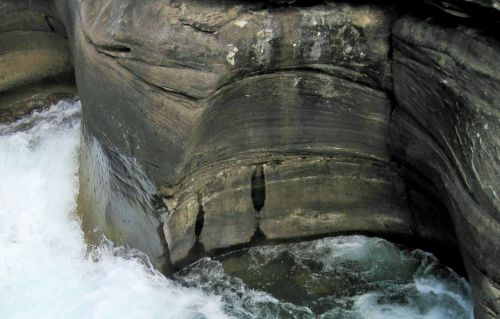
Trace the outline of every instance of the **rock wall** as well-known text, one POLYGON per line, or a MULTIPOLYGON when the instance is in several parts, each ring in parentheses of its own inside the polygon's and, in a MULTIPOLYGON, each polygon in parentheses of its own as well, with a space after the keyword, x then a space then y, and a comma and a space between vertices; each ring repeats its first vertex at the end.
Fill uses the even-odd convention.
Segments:
POLYGON ((497 318, 500 314, 500 273, 498 266, 500 259, 500 204, 498 193, 500 186, 500 148, 499 121, 500 85, 499 42, 478 30, 465 27, 444 27, 433 22, 406 17, 397 21, 393 29, 394 45, 394 60, 393 64, 394 92, 398 106, 391 120, 390 144, 392 152, 397 159, 427 176, 437 188, 439 196, 452 213, 453 223, 458 236, 458 240, 470 279, 475 286, 481 288, 475 290, 477 314, 479 318, 497 318))
MULTIPOLYGON (((392 10, 366 4, 331 3, 304 8, 275 6, 264 3, 236 3, 232 1, 160 1, 123 3, 95 1, 60 3, 60 9, 74 12, 71 38, 74 48, 77 79, 82 101, 84 129, 106 148, 133 158, 155 182, 168 209, 161 217, 172 263, 177 267, 203 254, 213 254, 220 250, 262 241, 286 240, 357 231, 409 238, 413 236, 413 216, 407 204, 404 183, 390 159, 387 143, 391 103, 386 91, 389 67, 390 29, 395 16, 392 10), (295 199, 293 206, 284 197, 284 193, 295 199)), ((89 228, 112 229, 118 225, 130 225, 122 211, 112 209, 113 203, 89 209, 100 218, 84 217, 89 228)), ((94 198, 92 180, 93 172, 82 169, 81 198, 94 198)), ((128 242, 122 231, 107 231, 107 235, 120 242, 128 242)), ((157 227, 145 222, 131 225, 149 224, 150 228, 137 227, 136 232, 153 232, 157 227)), ((94 167, 85 163, 90 157, 82 156, 82 167, 94 167)))
MULTIPOLYGON (((167 209, 160 217, 172 265, 177 268, 203 255, 246 245, 287 240, 297 240, 327 235, 358 232, 408 240, 432 240, 437 246, 456 247, 455 238, 446 210, 438 209, 437 223, 420 223, 422 212, 409 206, 409 193, 397 166, 391 160, 387 144, 391 103, 387 90, 391 88, 389 55, 391 27, 396 17, 393 9, 367 4, 329 3, 301 8, 259 3, 176 1, 128 3, 85 1, 75 10, 73 34, 77 75, 84 111, 84 130, 108 149, 133 159, 155 183, 167 209), (445 224, 448 236, 428 236, 445 224)), ((98 226, 113 240, 139 247, 132 233, 156 232, 156 224, 150 220, 154 213, 140 214, 144 221, 131 223, 128 213, 112 208, 117 205, 108 196, 107 203, 84 208, 94 213, 82 216, 88 231, 98 226)), ((82 169, 81 198, 94 198, 93 170, 82 169)), ((82 168, 93 167, 88 157, 82 156, 82 168)), ((156 261, 162 251, 157 250, 149 257, 156 261)))
POLYGON ((76 92, 71 55, 64 26, 57 17, 55 7, 51 1, 24 1, 1 1, 0 6, 0 122, 11 121, 33 110, 45 107, 60 99, 74 96, 76 92))
POLYGON ((346 4, 333 4, 302 9, 294 8, 270 8, 264 3, 236 3, 232 1, 165 1, 120 3, 111 1, 83 1, 78 12, 78 27, 75 31, 75 45, 79 48, 77 62, 86 67, 76 68, 85 109, 86 126, 100 140, 139 160, 153 179, 160 185, 177 185, 182 177, 199 168, 222 160, 247 154, 276 152, 334 153, 333 148, 347 154, 355 153, 378 160, 387 160, 386 134, 390 105, 383 91, 389 46, 391 16, 386 10, 371 6, 352 7, 346 4), (357 140, 351 141, 350 122, 363 122, 364 131, 356 128, 357 140), (331 121, 346 122, 338 134, 327 134, 322 132, 338 130, 338 126, 331 121), (359 94, 360 106, 349 95, 359 94), (332 100, 341 106, 332 109, 332 100), (317 112, 305 106, 313 105, 317 112), (362 116, 349 115, 363 112, 362 116))
MULTIPOLYGON (((475 292, 477 318, 497 318, 500 311, 500 274, 495 266, 500 262, 499 191, 499 41, 493 31, 498 24, 499 3, 495 0, 413 1, 409 10, 395 1, 228 1, 174 0, 149 1, 55 0, 59 18, 65 23, 73 55, 77 83, 82 102, 84 135, 81 160, 80 210, 87 233, 99 228, 110 240, 144 250, 153 261, 175 269, 200 257, 239 247, 349 233, 371 234, 409 243, 436 252, 455 266, 464 263, 475 292)), ((56 14, 42 17, 29 12, 52 8, 51 2, 42 1, 20 13, 10 14, 0 28, 42 30, 48 41, 30 41, 28 45, 56 50, 55 58, 18 73, 12 66, 25 61, 25 53, 16 55, 0 80, 0 88, 26 87, 41 82, 57 88, 57 80, 71 68, 71 59, 64 60, 64 41, 59 41, 56 14)), ((12 52, 21 42, 10 42, 3 49, 12 52)), ((0 94, 0 105, 8 105, 9 94, 0 94)), ((0 4, 0 13, 13 6, 0 4)))

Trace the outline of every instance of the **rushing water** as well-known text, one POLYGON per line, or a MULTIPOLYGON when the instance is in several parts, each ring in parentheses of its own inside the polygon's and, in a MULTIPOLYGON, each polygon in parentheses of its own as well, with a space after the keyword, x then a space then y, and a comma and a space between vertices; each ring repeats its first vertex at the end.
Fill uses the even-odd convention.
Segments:
POLYGON ((0 126, 0 318, 142 318, 318 318, 440 318, 473 318, 470 290, 465 281, 426 253, 401 249, 384 240, 357 236, 332 238, 307 243, 256 248, 231 254, 220 259, 203 259, 176 276, 176 281, 166 278, 152 269, 139 252, 105 243, 91 253, 87 249, 79 222, 75 214, 75 201, 78 190, 78 149, 80 138, 79 103, 61 102, 49 110, 34 114, 14 124, 0 126))
POLYGON ((452 271, 438 262, 433 256, 420 250, 408 251, 382 239, 359 236, 343 236, 293 244, 250 248, 249 250, 229 254, 215 260, 206 258, 192 265, 178 276, 178 280, 191 287, 200 287, 206 291, 223 296, 228 311, 240 318, 276 318, 276 313, 281 318, 305 318, 380 319, 384 318, 397 319, 424 318, 441 319, 445 318, 464 319, 472 317, 472 305, 470 301, 470 290, 466 282, 452 271))

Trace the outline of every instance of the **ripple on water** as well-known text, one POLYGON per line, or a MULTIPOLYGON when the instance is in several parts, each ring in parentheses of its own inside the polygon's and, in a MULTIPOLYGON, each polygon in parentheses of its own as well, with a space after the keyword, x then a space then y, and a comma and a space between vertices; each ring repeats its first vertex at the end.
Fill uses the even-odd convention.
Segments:
POLYGON ((223 296, 226 311, 234 316, 244 318, 276 318, 277 314, 281 318, 358 318, 453 319, 473 318, 472 298, 468 283, 450 269, 441 264, 434 256, 419 250, 407 250, 383 239, 360 236, 343 236, 293 244, 257 247, 229 254, 216 259, 204 258, 178 275, 178 279, 189 287, 197 287, 223 296))

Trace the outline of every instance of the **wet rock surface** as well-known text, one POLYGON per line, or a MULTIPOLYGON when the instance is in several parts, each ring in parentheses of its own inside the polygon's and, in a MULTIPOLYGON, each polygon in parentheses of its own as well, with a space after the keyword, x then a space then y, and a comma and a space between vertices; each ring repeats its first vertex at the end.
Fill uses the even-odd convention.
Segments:
POLYGON ((476 297, 476 318, 494 318, 499 315, 500 275, 496 266, 500 260, 499 141, 499 42, 491 27, 498 24, 498 0, 418 1, 415 13, 394 2, 276 0, 272 1, 136 1, 58 0, 26 2, 3 1, 0 5, 0 66, 0 111, 3 119, 11 119, 73 90, 72 64, 65 35, 69 38, 83 110, 84 143, 81 168, 80 206, 93 213, 83 219, 89 229, 100 228, 115 241, 146 251, 152 260, 180 267, 201 256, 217 254, 238 247, 346 233, 369 233, 408 241, 458 257, 459 249, 476 297), (93 140, 105 150, 102 162, 114 166, 105 172, 112 184, 104 195, 96 193, 96 185, 103 182, 102 169, 91 155, 93 140), (143 184, 142 176, 152 180, 143 184))
POLYGON ((445 1, 441 0, 424 0, 428 3, 451 15, 462 18, 473 19, 486 19, 497 24, 499 22, 500 12, 500 2, 497 0, 449 0, 445 1))
POLYGON ((0 122, 12 121, 36 109, 40 109, 50 105, 63 98, 68 98, 74 96, 76 92, 74 81, 74 74, 69 46, 65 33, 65 28, 59 19, 55 18, 56 12, 54 5, 50 2, 36 2, 32 6, 30 1, 3 1, 0 7, 0 122))
POLYGON ((212 255, 227 248, 290 240, 298 240, 330 234, 341 234, 355 231, 382 234, 389 236, 411 238, 415 232, 402 180, 391 165, 346 158, 301 157, 283 156, 281 160, 274 160, 255 165, 248 161, 241 160, 226 166, 216 166, 188 177, 186 186, 182 184, 175 197, 165 200, 170 212, 164 214, 164 229, 173 264, 181 266, 205 254, 212 255))
POLYGON ((386 91, 389 85, 390 28, 396 16, 392 9, 369 4, 327 3, 305 7, 269 6, 267 2, 199 1, 108 2, 86 1, 76 5, 72 41, 75 48, 80 94, 85 108, 83 122, 86 129, 102 144, 135 159, 156 184, 166 201, 168 212, 162 214, 163 228, 174 267, 201 254, 209 254, 238 245, 247 245, 257 240, 282 240, 315 236, 336 232, 379 231, 410 237, 412 233, 403 180, 393 170, 387 145, 389 119, 392 106, 386 91), (254 172, 260 166, 263 176, 270 174, 259 191, 267 197, 259 203, 252 183, 254 172), (292 207, 281 197, 286 193, 297 199, 292 207), (365 220, 373 206, 381 202, 380 209, 365 220), (311 180, 309 185, 301 185, 300 179, 311 180), (366 195, 357 194, 360 187, 366 190, 366 195))

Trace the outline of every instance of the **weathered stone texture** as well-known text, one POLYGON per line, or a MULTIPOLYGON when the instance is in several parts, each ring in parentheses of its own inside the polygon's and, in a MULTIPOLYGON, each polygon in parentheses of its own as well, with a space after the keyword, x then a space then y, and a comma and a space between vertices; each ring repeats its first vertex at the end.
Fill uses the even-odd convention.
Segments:
POLYGON ((428 0, 423 0, 426 2, 437 7, 442 10, 452 15, 463 18, 471 18, 481 20, 489 20, 498 23, 500 15, 500 0, 428 0))
POLYGON ((234 165, 229 167, 217 167, 189 176, 181 183, 180 188, 176 193, 175 199, 168 200, 173 203, 170 207, 170 212, 163 217, 166 221, 164 225, 164 229, 173 264, 183 263, 204 254, 211 254, 218 249, 249 243, 255 232, 256 226, 255 212, 252 201, 251 192, 251 178, 254 168, 250 165, 234 165))
POLYGON ((165 248, 159 235, 162 230, 158 216, 151 200, 156 191, 155 187, 145 175, 137 163, 111 149, 104 147, 84 129, 81 146, 80 167, 79 173, 80 187, 78 198, 78 212, 82 220, 82 227, 86 235, 87 241, 92 245, 101 245, 104 236, 115 244, 121 246, 127 246, 139 250, 148 256, 151 263, 161 269, 165 263, 165 248))
POLYGON ((500 296, 498 292, 500 277, 498 266, 500 258, 500 219, 498 194, 500 190, 500 148, 499 121, 500 85, 499 42, 478 31, 464 27, 454 28, 445 28, 428 21, 421 21, 408 17, 398 21, 394 28, 394 91, 399 106, 391 121, 390 145, 395 156, 429 178, 437 188, 441 199, 451 211, 461 250, 466 261, 472 282, 481 282, 480 286, 493 285, 488 289, 476 289, 477 313, 478 318, 495 318, 499 315, 500 296))
MULTIPOLYGON (((477 299, 477 318, 495 318, 499 313, 499 199, 499 88, 498 40, 478 29, 455 26, 462 21, 478 26, 495 25, 499 1, 488 0, 420 1, 434 4, 452 15, 474 19, 457 19, 441 13, 438 24, 429 19, 425 8, 415 13, 423 19, 406 17, 399 20, 392 7, 372 3, 327 1, 310 3, 290 0, 262 1, 162 1, 56 0, 65 21, 74 54, 85 129, 107 149, 134 159, 134 164, 143 168, 163 194, 167 210, 162 216, 164 233, 174 265, 180 266, 202 254, 213 254, 225 248, 351 232, 411 238, 450 250, 460 247, 477 299)), ((111 227, 109 232, 134 245, 142 239, 154 258, 161 252, 157 240, 151 234, 160 222, 152 215, 139 215, 133 223, 126 223, 134 210, 127 208, 121 218, 119 206, 97 204, 96 223, 111 227)), ((99 169, 89 166, 87 174, 91 176, 99 169)))
POLYGON ((282 239, 297 238, 355 231, 388 235, 411 236, 411 219, 406 201, 406 196, 403 184, 394 167, 381 165, 373 162, 318 158, 310 160, 296 160, 280 164, 265 164, 264 169, 266 181, 266 202, 260 214, 260 228, 267 239, 282 239))
POLYGON ((234 161, 208 168, 186 177, 174 192, 175 196, 167 200, 170 212, 161 217, 165 220, 164 230, 174 266, 182 265, 204 254, 212 254, 222 249, 243 245, 260 244, 266 241, 277 241, 312 238, 317 236, 358 232, 404 238, 409 238, 416 235, 413 223, 413 217, 408 207, 405 186, 395 167, 389 164, 345 157, 333 157, 310 156, 294 157, 288 155, 254 165, 251 159, 234 161))
MULTIPOLYGON (((373 121, 375 127, 386 118, 390 107, 381 91, 386 83, 387 60, 389 49, 389 28, 393 18, 389 11, 375 6, 334 3, 306 8, 268 8, 262 3, 223 1, 153 1, 120 3, 116 2, 83 1, 76 23, 74 46, 78 47, 77 64, 81 98, 86 107, 85 123, 103 143, 117 146, 122 152, 139 160, 158 184, 174 185, 193 169, 231 156, 262 151, 292 152, 330 152, 334 149, 351 148, 348 142, 334 137, 336 128, 327 126, 330 118, 340 122, 344 115, 352 121, 373 121), (359 92, 361 104, 352 102, 347 91, 351 87, 359 92), (324 140, 322 150, 309 150, 306 145, 313 144, 324 140), (363 109, 363 117, 349 114, 356 112, 352 109, 363 109), (234 117, 234 121, 227 121, 226 112, 234 117), (310 125, 300 127, 302 121, 310 121, 310 125), (270 132, 269 127, 276 124, 276 132, 270 132)), ((387 153, 382 144, 384 132, 378 131, 372 136, 375 140, 369 148, 379 148, 374 155, 373 149, 361 150, 383 159, 387 153)))

